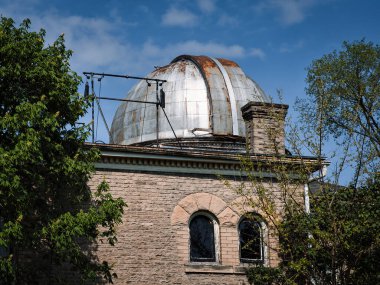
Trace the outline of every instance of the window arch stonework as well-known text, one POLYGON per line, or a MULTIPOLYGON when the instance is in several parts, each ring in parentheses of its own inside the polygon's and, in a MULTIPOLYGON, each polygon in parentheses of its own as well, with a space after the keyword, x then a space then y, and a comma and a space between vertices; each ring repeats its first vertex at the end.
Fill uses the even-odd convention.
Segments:
POLYGON ((171 225, 188 225, 189 217, 194 213, 201 210, 208 211, 214 215, 219 219, 218 215, 227 208, 227 204, 223 200, 216 196, 208 193, 196 193, 187 196, 181 200, 179 202, 175 207, 172 214, 171 219, 171 225))
POLYGON ((219 259, 217 258, 215 263, 223 265, 240 266, 245 263, 240 261, 239 223, 246 213, 255 212, 267 222, 263 240, 267 246, 264 253, 264 264, 268 266, 277 266, 279 262, 279 258, 275 249, 278 247, 278 239, 275 233, 274 227, 269 223, 269 219, 266 219, 265 214, 258 209, 252 208, 242 196, 228 204, 217 196, 212 194, 202 192, 189 195, 180 200, 173 210, 171 217, 171 224, 173 228, 177 251, 180 262, 184 264, 191 264, 190 257, 190 247, 189 243, 190 239, 189 224, 194 213, 200 212, 208 212, 213 215, 218 223, 218 228, 219 232, 217 238, 218 244, 216 248, 219 259))
POLYGON ((190 258, 189 233, 189 224, 193 215, 196 213, 205 213, 209 212, 215 219, 218 223, 218 230, 216 234, 216 255, 220 257, 214 262, 222 264, 235 264, 238 259, 238 251, 235 244, 238 242, 238 236, 236 230, 236 226, 239 220, 240 216, 229 207, 227 203, 217 196, 207 193, 202 192, 189 195, 182 199, 175 207, 171 216, 171 223, 175 230, 176 234, 177 251, 181 260, 185 264, 191 263, 190 258))

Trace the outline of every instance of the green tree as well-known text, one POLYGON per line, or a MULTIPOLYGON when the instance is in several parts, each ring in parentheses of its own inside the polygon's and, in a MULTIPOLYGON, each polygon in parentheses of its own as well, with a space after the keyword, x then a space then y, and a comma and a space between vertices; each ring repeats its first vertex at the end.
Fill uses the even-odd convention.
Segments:
POLYGON ((312 280, 318 284, 378 284, 380 281, 377 269, 380 265, 380 226, 379 222, 380 214, 378 208, 380 201, 380 179, 379 175, 380 163, 380 46, 363 40, 351 43, 344 42, 340 51, 334 51, 312 62, 308 69, 307 82, 307 99, 298 101, 297 108, 300 113, 301 128, 297 131, 308 134, 304 140, 315 156, 321 159, 325 152, 326 144, 335 141, 339 150, 336 159, 338 163, 330 179, 336 184, 343 169, 349 167, 354 169, 349 187, 340 187, 322 180, 316 192, 311 194, 312 209, 310 216, 301 208, 294 212, 294 207, 286 212, 286 218, 279 231, 282 237, 284 260, 283 267, 304 283, 312 280))
MULTIPOLYGON (((297 108, 300 113, 299 124, 289 127, 288 144, 294 157, 298 158, 302 166, 291 170, 281 167, 281 155, 275 154, 272 159, 273 184, 280 188, 280 196, 270 193, 261 179, 249 175, 249 187, 240 187, 237 191, 249 200, 253 195, 259 199, 251 199, 253 207, 260 207, 275 228, 280 240, 279 253, 282 258, 279 268, 252 267, 248 269, 249 280, 255 284, 353 284, 380 284, 379 270, 380 266, 380 178, 379 174, 380 146, 379 134, 380 104, 380 47, 369 42, 362 41, 351 43, 344 42, 341 51, 335 51, 313 62, 308 69, 307 86, 308 99, 298 101, 297 108), (334 139, 341 151, 337 167, 330 179, 321 176, 322 170, 317 175, 318 179, 314 179, 309 175, 314 170, 305 164, 305 160, 301 155, 305 148, 315 157, 315 169, 322 169, 325 162, 323 155, 327 146, 334 139), (339 186, 335 183, 343 168, 348 165, 354 168, 351 185, 345 187, 339 186), (308 186, 311 206, 309 212, 297 196, 300 192, 293 189, 303 189, 303 185, 308 186), (281 200, 283 208, 276 207, 276 201, 281 200)), ((243 170, 249 173, 255 170, 247 158, 243 160, 243 170)))
POLYGON ((256 285, 282 284, 287 285, 304 284, 333 285, 340 284, 355 285, 380 284, 380 276, 378 270, 380 263, 380 179, 377 178, 366 185, 356 189, 352 187, 339 187, 329 184, 325 184, 319 189, 319 193, 311 197, 312 209, 310 214, 305 213, 303 208, 291 201, 286 205, 284 219, 277 226, 280 243, 279 253, 283 261, 278 268, 252 267, 248 269, 248 277, 250 282, 256 285))
POLYGON ((114 199, 108 192, 107 184, 103 182, 93 196, 89 190, 87 183, 98 155, 97 151, 86 147, 84 143, 88 133, 88 127, 75 124, 84 115, 89 104, 88 99, 78 95, 77 88, 82 79, 70 69, 69 61, 72 51, 65 49, 63 34, 51 46, 45 43, 45 31, 30 32, 30 20, 24 20, 20 26, 16 28, 12 19, 2 17, 0 24, 0 217, 1 221, 0 238, 1 255, 0 260, 0 284, 38 284, 41 280, 50 284, 56 284, 69 274, 57 274, 62 271, 76 272, 77 280, 103 278, 111 283, 113 275, 110 264, 95 259, 91 253, 95 241, 102 238, 113 244, 116 240, 115 226, 120 223, 125 203, 120 199, 114 199))
POLYGON ((312 207, 311 214, 307 215, 302 209, 295 207, 291 210, 286 211, 284 222, 281 224, 279 232, 281 239, 281 254, 283 258, 282 268, 288 284, 308 284, 312 281, 316 284, 380 284, 380 277, 378 270, 380 263, 380 210, 380 179, 371 180, 367 185, 356 189, 352 187, 339 187, 329 184, 324 184, 318 191, 322 191, 312 197, 312 207))
MULTIPOLYGON (((309 142, 319 147, 319 153, 323 148, 323 142, 334 139, 341 150, 342 158, 334 174, 339 175, 343 167, 349 165, 354 168, 353 182, 356 186, 360 181, 365 181, 360 177, 367 177, 375 174, 379 169, 380 147, 380 46, 362 40, 354 43, 343 42, 342 51, 334 51, 312 62, 308 70, 307 81, 307 99, 298 101, 297 108, 301 116, 300 122, 304 122, 302 132, 310 133, 314 132, 318 139, 324 139, 319 143, 314 140, 309 142)), ((316 155, 323 155, 321 152, 316 155)))

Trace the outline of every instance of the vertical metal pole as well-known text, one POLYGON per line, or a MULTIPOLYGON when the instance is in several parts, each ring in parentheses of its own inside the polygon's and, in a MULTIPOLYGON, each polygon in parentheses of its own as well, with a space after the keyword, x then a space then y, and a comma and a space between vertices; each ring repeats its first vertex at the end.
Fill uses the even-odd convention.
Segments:
POLYGON ((158 105, 159 100, 158 87, 158 82, 156 82, 156 103, 157 101, 156 108, 156 134, 157 148, 159 148, 159 103, 158 105))
POLYGON ((308 183, 305 183, 304 186, 304 192, 305 206, 305 210, 306 214, 310 215, 310 207, 309 188, 308 183))
POLYGON ((95 131, 94 126, 95 128, 94 117, 94 113, 95 103, 94 105, 95 98, 94 87, 94 83, 93 76, 91 76, 91 82, 92 94, 91 99, 92 97, 92 143, 96 142, 95 141, 95 131))

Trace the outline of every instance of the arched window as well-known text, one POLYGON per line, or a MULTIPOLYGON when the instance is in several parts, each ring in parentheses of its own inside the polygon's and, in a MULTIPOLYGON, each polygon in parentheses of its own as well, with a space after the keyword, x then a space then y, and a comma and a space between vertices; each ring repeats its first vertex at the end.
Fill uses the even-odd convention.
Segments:
POLYGON ((216 221, 209 215, 205 213, 199 213, 194 216, 191 220, 189 225, 190 235, 190 262, 216 262, 217 259, 216 254, 216 246, 217 228, 216 221))
POLYGON ((241 221, 239 225, 240 254, 240 261, 244 263, 264 263, 264 251, 263 232, 265 225, 259 218, 254 216, 244 217, 241 221))

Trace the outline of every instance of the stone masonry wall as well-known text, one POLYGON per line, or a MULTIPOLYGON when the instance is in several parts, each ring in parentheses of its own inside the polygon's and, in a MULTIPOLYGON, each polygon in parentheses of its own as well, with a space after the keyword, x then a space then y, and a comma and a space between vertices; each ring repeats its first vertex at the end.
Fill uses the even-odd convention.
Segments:
MULTIPOLYGON (((103 170, 96 172, 89 184, 93 191, 104 178, 109 184, 111 193, 116 197, 122 197, 128 205, 123 218, 123 224, 118 227, 118 242, 113 247, 99 241, 97 251, 100 260, 105 258, 114 268, 118 276, 114 284, 231 284, 241 285, 248 284, 242 268, 239 259, 239 243, 237 225, 243 212, 257 211, 260 215, 260 210, 245 207, 241 197, 225 186, 223 182, 214 176, 206 175, 196 175, 148 173, 125 171, 113 171, 103 170), (219 219, 219 242, 220 258, 218 266, 193 266, 189 261, 189 248, 188 217, 196 210, 209 210, 219 219)), ((266 264, 272 266, 278 265, 279 260, 275 250, 268 249, 266 264)), ((271 232, 270 224, 266 240, 272 247, 277 247, 277 239, 271 232)), ((241 177, 231 180, 232 185, 239 186, 241 177)))
POLYGON ((258 154, 285 154, 285 140, 284 123, 288 107, 287 105, 258 102, 250 102, 241 108, 246 125, 246 130, 247 144, 249 147, 251 153, 258 154))

